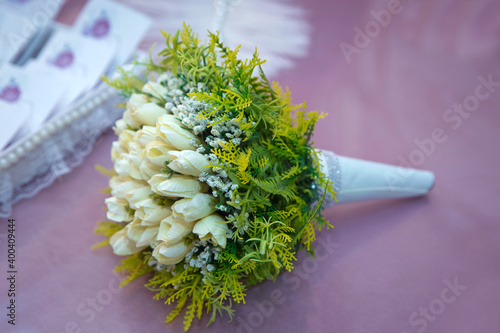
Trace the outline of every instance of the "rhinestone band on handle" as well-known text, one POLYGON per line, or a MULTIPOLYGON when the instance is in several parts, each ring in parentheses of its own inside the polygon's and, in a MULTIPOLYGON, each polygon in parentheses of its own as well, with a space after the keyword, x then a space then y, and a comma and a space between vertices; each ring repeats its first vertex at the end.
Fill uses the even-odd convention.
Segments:
POLYGON ((328 207, 338 203, 343 203, 379 199, 383 199, 413 197, 425 195, 434 187, 435 175, 429 171, 406 168, 341 156, 335 154, 329 151, 320 151, 320 157, 323 172, 328 175, 333 184, 336 192, 336 200, 326 197, 323 206, 328 207))

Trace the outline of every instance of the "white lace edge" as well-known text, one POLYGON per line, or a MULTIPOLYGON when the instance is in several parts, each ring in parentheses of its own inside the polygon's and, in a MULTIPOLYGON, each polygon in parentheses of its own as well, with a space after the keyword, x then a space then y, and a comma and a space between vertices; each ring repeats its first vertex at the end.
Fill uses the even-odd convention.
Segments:
MULTIPOLYGON (((336 193, 339 193, 342 187, 342 172, 339 160, 336 154, 330 151, 322 150, 318 150, 321 167, 321 171, 326 175, 333 184, 333 188, 336 193)), ((329 195, 326 195, 322 206, 325 208, 335 205, 337 201, 329 195)), ((319 192, 321 197, 324 193, 324 189, 320 187, 319 192)))
POLYGON ((115 105, 120 102, 115 90, 105 84, 101 84, 44 125, 41 129, 16 143, 0 154, 0 217, 10 217, 13 205, 22 199, 33 197, 43 189, 50 185, 61 176, 68 173, 83 162, 84 158, 91 152, 95 143, 104 132, 111 127, 122 114, 122 110, 115 105))

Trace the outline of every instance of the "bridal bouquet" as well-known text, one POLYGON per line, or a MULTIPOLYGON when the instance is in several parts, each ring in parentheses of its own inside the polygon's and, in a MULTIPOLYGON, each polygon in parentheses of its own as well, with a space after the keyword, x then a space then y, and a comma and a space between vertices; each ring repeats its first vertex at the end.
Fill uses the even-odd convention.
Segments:
POLYGON ((116 271, 128 274, 123 285, 147 273, 151 277, 145 287, 156 292, 154 298, 175 306, 165 320, 169 322, 185 308, 184 329, 189 329, 194 317, 201 318, 203 311, 211 314, 210 325, 219 313, 226 312, 231 316, 233 303, 245 303, 247 287, 267 279, 274 280, 282 270, 292 271, 297 251, 303 249, 314 255, 313 243, 316 230, 332 226, 321 216, 321 205, 326 196, 334 197, 333 185, 320 168, 320 160, 311 140, 316 122, 324 116, 316 112, 306 112, 305 104, 297 106, 291 104, 289 91, 282 90, 278 84, 270 84, 261 68, 263 63, 256 51, 250 60, 238 60, 238 48, 232 50, 222 44, 217 34, 209 33, 207 44, 202 44, 186 25, 183 30, 173 35, 165 33, 166 47, 160 54, 161 61, 141 63, 148 69, 144 80, 123 71, 118 79, 105 79, 128 99, 125 112, 114 128, 119 140, 113 142, 111 154, 115 169, 110 171, 110 197, 106 199, 108 221, 99 222, 96 232, 109 238, 97 246, 110 245, 116 255, 125 256, 116 271))

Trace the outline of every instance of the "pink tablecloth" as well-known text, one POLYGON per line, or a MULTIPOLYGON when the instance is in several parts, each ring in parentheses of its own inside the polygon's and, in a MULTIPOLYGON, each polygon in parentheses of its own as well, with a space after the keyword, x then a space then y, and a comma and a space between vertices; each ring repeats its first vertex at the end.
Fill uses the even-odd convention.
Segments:
MULTIPOLYGON (((329 117, 317 127, 316 146, 350 156, 394 164, 409 163, 435 172, 437 181, 432 193, 425 198, 351 204, 330 208, 324 212, 336 227, 318 236, 319 257, 315 260, 299 258, 296 270, 277 279, 276 283, 266 282, 248 291, 247 304, 238 306, 232 323, 225 317, 206 329, 207 318, 193 324, 191 332, 440 332, 500 332, 500 229, 499 220, 500 162, 499 145, 500 67, 500 3, 496 1, 405 1, 393 8, 394 1, 304 1, 300 5, 309 11, 313 32, 309 57, 296 62, 295 68, 277 77, 281 83, 290 87, 296 102, 307 101, 310 108, 329 112, 329 117), (368 35, 355 37, 357 29, 368 30, 368 35), (389 8, 394 14, 371 14, 389 8), (375 15, 385 26, 375 24, 375 15)), ((84 164, 36 196, 15 205, 13 216, 17 221, 18 287, 17 332, 179 332, 182 327, 182 318, 165 326, 164 319, 170 307, 152 300, 153 293, 142 287, 143 279, 117 291, 117 277, 111 272, 118 260, 108 248, 91 251, 90 246, 100 240, 92 231, 96 222, 104 218, 102 187, 106 187, 107 178, 94 171, 94 164, 111 166, 109 155, 113 134, 109 133, 102 138, 84 164)), ((1 331, 6 332, 6 291, 1 287, 1 331)), ((5 253, 5 238, 1 238, 1 252, 5 253)), ((6 234, 6 225, 2 222, 1 233, 6 234)))

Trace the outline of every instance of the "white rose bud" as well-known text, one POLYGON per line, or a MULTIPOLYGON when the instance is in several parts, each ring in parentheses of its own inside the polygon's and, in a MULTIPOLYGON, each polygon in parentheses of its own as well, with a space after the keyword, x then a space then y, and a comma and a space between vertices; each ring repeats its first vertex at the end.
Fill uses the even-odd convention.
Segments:
POLYGON ((122 176, 129 176, 137 180, 144 180, 140 172, 140 164, 141 160, 140 157, 132 153, 122 155, 114 161, 114 168, 117 173, 122 176))
POLYGON ((182 261, 185 257, 188 252, 194 247, 193 243, 186 244, 182 242, 172 245, 167 245, 166 243, 162 242, 155 248, 152 255, 162 264, 167 265, 171 265, 176 264, 182 261))
POLYGON ((141 124, 131 117, 131 112, 130 110, 126 110, 123 114, 123 119, 128 126, 134 129, 139 129, 141 126, 141 124))
POLYGON ((192 198, 188 198, 179 200, 174 203, 171 208, 173 216, 178 217, 182 217, 187 222, 198 220, 207 216, 216 211, 215 206, 218 200, 210 194, 198 193, 192 198))
POLYGON ((123 130, 118 137, 118 140, 113 142, 112 144, 111 155, 113 161, 114 161, 119 158, 123 155, 129 152, 129 143, 133 141, 135 133, 134 131, 127 130, 123 130))
POLYGON ((228 230, 227 224, 225 219, 219 215, 213 214, 202 219, 196 223, 193 229, 193 233, 198 234, 201 240, 206 240, 211 239, 215 245, 219 245, 224 248, 226 245, 226 234, 228 230))
POLYGON ((162 101, 166 101, 165 100, 166 95, 167 97, 168 91, 165 87, 160 84, 151 81, 149 82, 143 86, 143 92, 149 94, 158 99, 162 101))
POLYGON ((149 102, 148 96, 141 94, 133 93, 127 102, 126 106, 128 111, 129 110, 132 112, 134 112, 139 108, 145 104, 149 102))
POLYGON ((155 193, 169 197, 177 197, 192 198, 198 193, 206 192, 208 189, 208 185, 197 180, 191 177, 178 175, 155 174, 148 182, 155 193))
POLYGON ((143 201, 142 202, 140 207, 135 211, 135 216, 143 221, 140 223, 144 226, 158 226, 162 220, 172 215, 171 207, 167 206, 161 206, 156 203, 153 199, 150 198, 143 201))
POLYGON ((162 219, 159 229, 158 234, 156 239, 164 242, 167 244, 172 245, 177 243, 183 241, 184 237, 192 233, 195 222, 185 222, 183 219, 170 216, 163 220, 162 219))
POLYGON ((128 146, 129 154, 134 154, 132 155, 136 156, 140 157, 142 153, 143 149, 137 142, 133 141, 129 142, 128 141, 128 146))
POLYGON ((113 129, 116 135, 120 135, 122 132, 128 128, 127 124, 124 119, 120 119, 115 122, 115 127, 114 125, 113 129))
POLYGON ((127 232, 127 236, 131 241, 135 242, 136 247, 149 246, 151 241, 152 241, 156 238, 158 231, 158 227, 147 227, 142 225, 140 219, 136 218, 127 226, 128 231, 127 232))
POLYGON ((174 115, 166 114, 159 118, 156 125, 157 135, 159 139, 168 145, 174 147, 179 150, 196 150, 196 147, 191 144, 190 141, 193 140, 198 143, 199 143, 198 137, 188 130, 184 129, 182 124, 174 115))
POLYGON ((157 174, 161 173, 161 171, 162 167, 154 164, 149 161, 150 160, 144 159, 143 159, 140 166, 140 172, 143 180, 148 181, 153 176, 157 174))
MULTIPOLYGON (((160 241, 155 238, 155 239, 150 242, 150 245, 154 250, 160 243, 161 245, 162 241, 160 241)), ((157 226, 156 228, 158 228, 157 226)))
POLYGON ((142 157, 148 159, 151 163, 155 164, 164 168, 166 162, 170 162, 171 158, 168 156, 169 150, 176 149, 167 145, 161 141, 152 141, 145 146, 142 157))
POLYGON ((137 122, 143 125, 151 126, 155 126, 158 118, 163 115, 166 114, 166 110, 154 103, 146 103, 134 111, 130 111, 130 116, 137 122))
POLYGON ((118 222, 129 222, 133 220, 132 215, 128 208, 129 204, 126 200, 120 199, 114 197, 110 197, 105 199, 105 203, 108 209, 107 214, 107 219, 118 222))
POLYGON ((128 238, 127 233, 128 230, 126 226, 125 228, 117 232, 110 237, 109 241, 114 253, 117 255, 123 256, 130 255, 141 251, 148 247, 147 246, 139 247, 136 246, 136 243, 128 238))
POLYGON ((131 191, 130 192, 126 194, 126 198, 129 203, 130 207, 136 210, 145 205, 149 203, 150 195, 153 194, 153 193, 148 185, 141 187, 131 191))
POLYGON ((115 168, 116 172, 120 175, 128 175, 133 178, 139 180, 143 179, 140 171, 142 147, 135 142, 129 142, 128 144, 129 152, 126 154, 122 154, 119 158, 115 160, 115 168))
POLYGON ((169 151, 168 156, 173 160, 168 165, 169 168, 175 171, 185 175, 189 175, 197 177, 203 172, 209 171, 209 166, 210 164, 207 158, 203 155, 195 151, 189 150, 185 150, 181 151, 169 151))
POLYGON ((113 162, 120 158, 125 154, 128 153, 128 145, 124 145, 124 144, 118 141, 114 141, 113 143, 112 141, 111 156, 113 162))
POLYGON ((147 227, 140 235, 140 237, 137 241, 136 246, 139 247, 145 246, 148 247, 155 239, 158 232, 158 228, 156 227, 147 227))
POLYGON ((126 129, 128 130, 124 130, 118 137, 118 141, 128 147, 128 145, 129 143, 134 141, 134 137, 136 132, 126 129))
POLYGON ((141 128, 141 123, 137 121, 132 117, 132 113, 133 113, 139 108, 143 105, 149 102, 147 96, 142 94, 132 94, 129 100, 126 105, 127 106, 127 110, 125 111, 123 115, 123 119, 127 125, 135 129, 137 129, 141 128))
MULTIPOLYGON (((128 153, 116 154, 114 161, 114 166, 115 170, 119 175, 126 176, 130 176, 135 179, 142 180, 142 178, 139 170, 141 161, 140 156, 142 149, 137 143, 131 141, 127 143, 127 147, 128 153)), ((113 156, 113 150, 112 152, 112 158, 113 156)), ((122 135, 126 133, 124 132, 122 135)))
POLYGON ((123 154, 118 157, 114 162, 114 168, 118 175, 123 176, 129 176, 137 180, 142 180, 142 176, 141 176, 139 168, 135 167, 135 166, 132 161, 134 160, 134 156, 129 154, 123 154))
POLYGON ((126 195, 131 191, 149 185, 143 181, 139 181, 127 176, 114 176, 110 179, 109 184, 111 188, 111 195, 117 198, 122 199, 126 199, 126 195))
POLYGON ((124 154, 119 156, 119 157, 114 159, 114 168, 118 175, 123 176, 129 176, 130 174, 130 165, 124 154))
POLYGON ((144 148, 148 143, 156 140, 156 128, 153 126, 143 126, 142 129, 137 131, 134 136, 134 141, 144 148))

